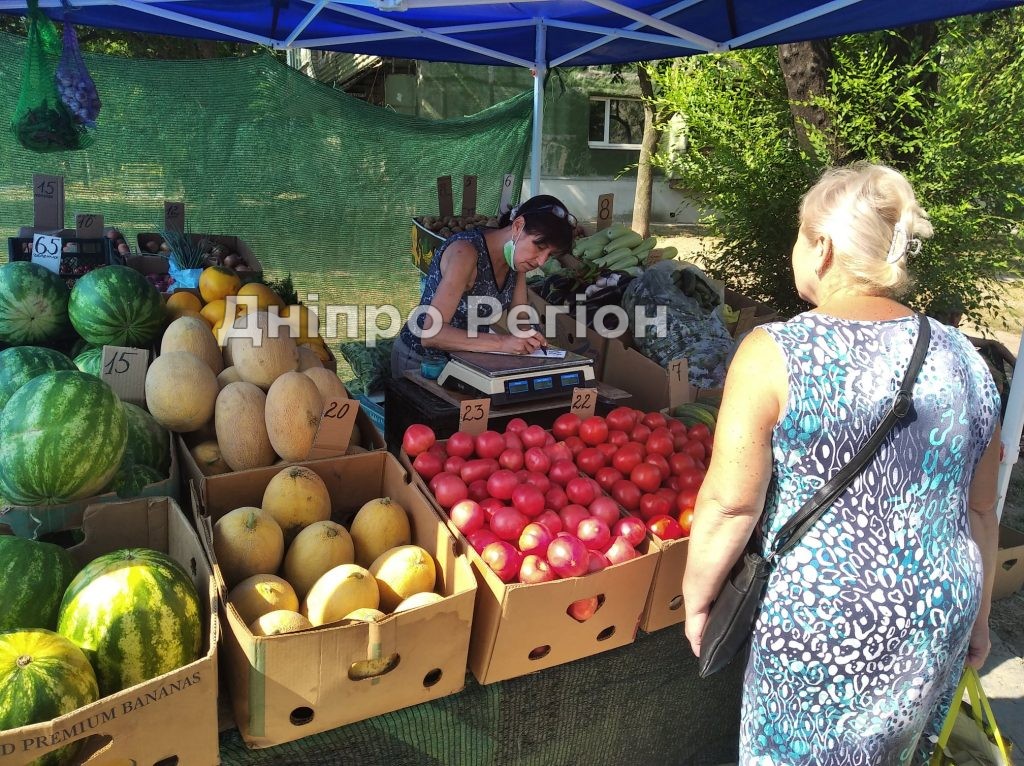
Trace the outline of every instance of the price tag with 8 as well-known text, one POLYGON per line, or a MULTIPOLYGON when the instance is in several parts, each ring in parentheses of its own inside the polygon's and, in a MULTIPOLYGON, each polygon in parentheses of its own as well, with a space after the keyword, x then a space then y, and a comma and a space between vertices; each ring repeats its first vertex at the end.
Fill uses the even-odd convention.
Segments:
POLYGON ((479 434, 486 430, 489 417, 490 399, 471 399, 463 400, 460 405, 459 424, 459 430, 473 434, 479 434))
POLYGON ((62 250, 62 241, 60 237, 40 234, 34 234, 33 239, 31 262, 35 264, 40 265, 56 274, 60 274, 60 269, 62 250))
POLYGON ((596 410, 597 396, 597 390, 594 388, 584 388, 578 387, 573 389, 570 408, 570 412, 576 414, 582 419, 590 417, 594 415, 596 410))
POLYGON ((324 401, 324 409, 309 457, 315 458, 344 455, 348 449, 359 408, 359 402, 346 398, 330 398, 324 401))
POLYGON ((101 379, 111 387, 121 400, 141 406, 145 406, 145 383, 149 360, 149 355, 146 350, 128 347, 104 346, 102 356, 101 379))

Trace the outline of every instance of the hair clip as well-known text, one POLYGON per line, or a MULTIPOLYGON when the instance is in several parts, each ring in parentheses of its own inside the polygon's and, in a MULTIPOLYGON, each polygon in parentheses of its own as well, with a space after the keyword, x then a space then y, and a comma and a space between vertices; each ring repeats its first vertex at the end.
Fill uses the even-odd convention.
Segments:
POLYGON ((893 236, 886 258, 886 261, 891 264, 895 264, 902 258, 918 254, 923 244, 919 238, 909 238, 906 228, 903 224, 898 222, 894 227, 893 236))

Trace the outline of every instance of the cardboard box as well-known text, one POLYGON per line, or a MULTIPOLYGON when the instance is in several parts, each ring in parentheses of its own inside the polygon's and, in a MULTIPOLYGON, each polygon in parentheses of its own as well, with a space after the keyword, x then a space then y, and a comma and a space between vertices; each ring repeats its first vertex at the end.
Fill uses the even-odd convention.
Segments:
POLYGON ((275 745, 458 692, 464 687, 476 585, 470 566, 457 552, 453 537, 435 515, 429 503, 393 456, 383 451, 315 462, 308 465, 325 481, 334 504, 333 519, 345 524, 366 501, 388 495, 409 512, 413 542, 434 554, 438 575, 437 591, 445 597, 443 601, 388 617, 379 624, 338 623, 292 634, 254 638, 234 608, 226 602, 225 587, 213 554, 212 523, 225 513, 240 506, 260 504, 265 487, 280 469, 275 467, 220 477, 201 483, 195 503, 197 521, 214 568, 228 628, 225 633, 226 668, 237 725, 246 744, 255 748, 275 745), (397 663, 373 679, 352 680, 349 674, 368 658, 394 657, 397 663))
MULTIPOLYGON (((250 270, 238 273, 243 283, 261 280, 263 271, 262 265, 245 241, 235 236, 197 233, 190 233, 190 237, 194 243, 204 239, 216 244, 221 244, 230 252, 236 253, 243 261, 250 270)), ((141 257, 150 257, 156 254, 150 254, 143 244, 153 239, 163 242, 163 238, 159 233, 151 232, 142 232, 137 235, 137 247, 141 257)), ((164 272, 157 273, 166 273, 166 267, 164 272)))
MULTIPOLYGON (((44 506, 5 506, 0 509, 0 524, 7 524, 17 536, 35 538, 80 525, 83 513, 87 506, 124 501, 114 491, 104 494, 60 505, 44 506)), ((179 460, 176 454, 174 434, 170 434, 170 448, 171 462, 168 478, 145 486, 139 496, 144 498, 166 496, 180 503, 181 493, 181 486, 179 474, 179 460)))
POLYGON ((1005 598, 1012 595, 1024 587, 1024 533, 1006 526, 1000 525, 999 530, 999 548, 996 561, 997 565, 993 587, 992 600, 1005 598))
POLYGON ((731 334, 735 338, 740 336, 757 326, 777 320, 781 317, 776 310, 769 306, 749 298, 726 287, 724 295, 726 304, 739 311, 737 322, 729 327, 731 334))
POLYGON ((203 604, 206 619, 202 657, 188 665, 104 698, 52 721, 0 732, 0 765, 23 766, 76 739, 89 738, 75 763, 96 764, 131 763, 145 764, 164 763, 203 766, 220 762, 217 720, 217 644, 219 628, 216 591, 213 576, 197 535, 176 503, 170 498, 149 498, 89 507, 74 520, 67 516, 68 528, 84 527, 85 540, 68 551, 82 565, 100 555, 127 547, 149 547, 169 554, 191 574, 203 604))

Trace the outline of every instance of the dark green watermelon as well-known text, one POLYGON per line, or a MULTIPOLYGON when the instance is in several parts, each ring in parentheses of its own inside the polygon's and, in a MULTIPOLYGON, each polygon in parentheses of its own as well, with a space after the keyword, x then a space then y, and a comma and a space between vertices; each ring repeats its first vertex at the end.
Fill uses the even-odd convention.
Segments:
POLYGON ((77 281, 71 292, 68 313, 72 324, 81 337, 93 344, 139 347, 144 348, 157 338, 165 322, 165 310, 159 291, 138 272, 125 266, 107 266, 90 272, 77 281))
POLYGON ((16 346, 0 352, 0 411, 2 411, 8 400, 23 385, 44 372, 60 370, 75 370, 75 365, 66 356, 52 349, 33 346, 16 346))
POLYGON ((69 291, 65 282, 52 272, 42 266, 28 262, 11 262, 0 266, 0 340, 11 345, 37 345, 56 341, 66 333, 68 322, 69 291))

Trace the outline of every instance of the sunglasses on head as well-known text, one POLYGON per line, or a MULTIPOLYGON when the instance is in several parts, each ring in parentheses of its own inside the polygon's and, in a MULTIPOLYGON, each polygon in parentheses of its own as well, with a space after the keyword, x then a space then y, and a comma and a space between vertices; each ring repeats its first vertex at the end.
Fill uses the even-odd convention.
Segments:
POLYGON ((575 228, 578 224, 577 218, 566 210, 563 206, 555 204, 548 204, 521 211, 516 211, 516 215, 524 215, 530 213, 549 211, 554 215, 560 219, 567 220, 570 225, 575 228))

